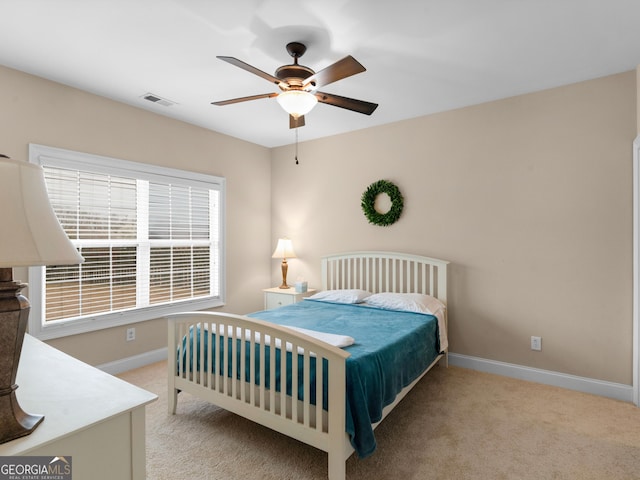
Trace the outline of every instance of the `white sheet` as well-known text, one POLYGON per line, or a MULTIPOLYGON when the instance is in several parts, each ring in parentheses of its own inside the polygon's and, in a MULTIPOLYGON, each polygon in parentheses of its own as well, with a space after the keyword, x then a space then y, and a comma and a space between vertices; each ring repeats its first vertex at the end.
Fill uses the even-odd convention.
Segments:
POLYGON ((438 320, 440 348, 441 352, 447 350, 448 346, 447 327, 446 329, 445 311, 442 309, 440 309, 434 314, 438 320))
POLYGON ((343 335, 339 335, 322 332, 315 331, 287 325, 286 328, 288 328, 310 336, 314 338, 322 341, 336 347, 343 348, 355 344, 355 339, 349 336, 343 335))

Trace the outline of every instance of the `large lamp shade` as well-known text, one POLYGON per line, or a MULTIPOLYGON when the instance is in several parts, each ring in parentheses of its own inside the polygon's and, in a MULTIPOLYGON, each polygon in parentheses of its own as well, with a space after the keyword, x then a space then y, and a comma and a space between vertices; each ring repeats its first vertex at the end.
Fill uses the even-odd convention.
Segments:
POLYGON ((0 236, 0 267, 11 267, 77 264, 83 261, 82 257, 71 243, 63 230, 54 213, 48 198, 43 172, 40 166, 7 158, 0 158, 0 222, 2 229, 0 236))
POLYGON ((19 293, 27 285, 13 281, 12 267, 77 264, 84 260, 71 243, 59 223, 49 202, 42 168, 25 162, 13 160, 0 154, 0 370, 0 444, 30 434, 44 420, 44 415, 26 413, 19 405, 16 395, 16 376, 30 309, 28 300, 19 293))

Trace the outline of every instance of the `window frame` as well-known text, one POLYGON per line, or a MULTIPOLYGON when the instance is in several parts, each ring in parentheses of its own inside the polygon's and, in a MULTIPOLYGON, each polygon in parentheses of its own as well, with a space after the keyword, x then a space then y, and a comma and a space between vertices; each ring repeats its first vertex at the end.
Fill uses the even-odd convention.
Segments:
POLYGON ((219 194, 219 267, 218 271, 219 295, 202 298, 177 300, 169 304, 144 306, 122 311, 103 313, 80 318, 64 320, 56 320, 49 324, 43 322, 45 282, 45 267, 29 267, 29 293, 31 308, 29 319, 29 333, 34 337, 45 340, 84 333, 161 318, 166 315, 182 311, 192 311, 224 306, 226 297, 226 270, 225 266, 226 228, 225 214, 226 190, 226 179, 222 177, 118 159, 109 157, 35 144, 29 144, 29 161, 40 166, 48 165, 66 168, 160 182, 169 183, 173 180, 177 184, 217 190, 219 194))

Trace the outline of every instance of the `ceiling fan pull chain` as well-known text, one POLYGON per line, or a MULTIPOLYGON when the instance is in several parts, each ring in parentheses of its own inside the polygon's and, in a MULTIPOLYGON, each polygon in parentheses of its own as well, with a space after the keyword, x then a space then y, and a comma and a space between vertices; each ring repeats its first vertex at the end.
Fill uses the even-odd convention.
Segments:
POLYGON ((298 159, 298 130, 296 127, 295 132, 295 157, 296 165, 298 165, 299 164, 298 159))

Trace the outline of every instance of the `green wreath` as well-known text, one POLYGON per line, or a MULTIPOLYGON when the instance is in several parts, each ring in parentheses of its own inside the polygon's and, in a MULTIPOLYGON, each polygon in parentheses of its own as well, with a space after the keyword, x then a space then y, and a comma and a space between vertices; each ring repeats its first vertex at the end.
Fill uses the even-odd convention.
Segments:
POLYGON ((403 206, 403 197, 397 186, 391 182, 384 180, 380 180, 372 183, 362 195, 361 202, 361 206, 366 217, 371 224, 382 226, 388 226, 396 222, 399 218, 402 212, 403 206), (389 197, 391 201, 391 207, 387 213, 379 213, 374 206, 377 196, 385 192, 389 197))

